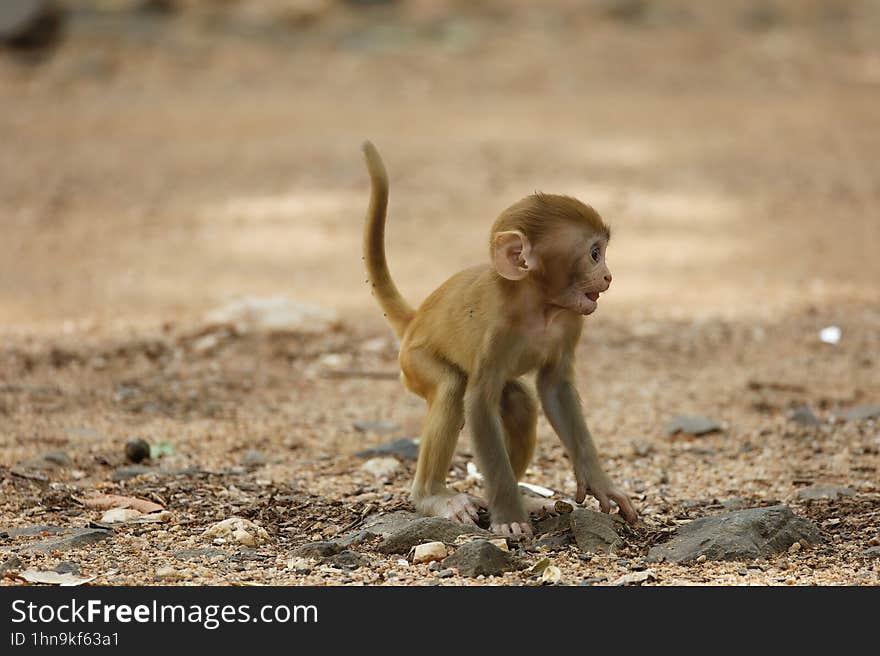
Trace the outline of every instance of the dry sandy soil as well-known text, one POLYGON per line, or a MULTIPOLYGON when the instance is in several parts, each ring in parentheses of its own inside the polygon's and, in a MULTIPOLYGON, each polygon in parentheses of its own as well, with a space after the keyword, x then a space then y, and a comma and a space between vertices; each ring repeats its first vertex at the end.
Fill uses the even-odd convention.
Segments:
MULTIPOLYGON (((0 52, 0 519, 0 530, 37 525, 86 526, 102 517, 76 500, 95 490, 152 499, 172 513, 166 523, 125 525, 110 539, 83 550, 19 555, 2 584, 22 584, 14 573, 69 562, 101 584, 538 584, 526 571, 486 579, 441 578, 432 570, 358 547, 372 562, 356 570, 290 562, 295 546, 348 531, 371 513, 408 508, 409 461, 383 480, 363 471, 355 451, 417 432, 424 407, 395 380, 396 346, 363 282, 359 245, 368 188, 358 144, 370 137, 384 154, 392 182, 388 253, 404 295, 416 302, 454 271, 485 258, 486 230, 502 208, 535 189, 575 195, 593 204, 614 227, 609 259, 616 281, 587 326, 578 356, 579 383, 590 425, 613 476, 636 500, 643 519, 618 555, 580 558, 575 548, 549 553, 524 545, 529 561, 550 556, 566 583, 610 582, 642 564, 648 549, 685 520, 717 512, 732 498, 753 507, 781 501, 820 526, 825 544, 753 563, 652 564, 656 584, 879 584, 880 580, 880 420, 845 421, 846 409, 880 401, 880 48, 880 3, 778 2, 772 12, 753 2, 731 2, 715 14, 695 2, 647 3, 633 14, 607 10, 616 3, 481 3, 465 12, 441 1, 355 11, 332 3, 309 18, 198 6, 164 18, 125 11, 90 13, 82 0, 59 49, 38 64, 0 52), (313 335, 211 330, 203 313, 236 297, 283 295, 339 312, 339 326, 313 335), (271 540, 251 551, 212 543, 204 529, 233 515, 260 522, 271 540), (119 482, 111 480, 134 437, 171 446, 146 475, 119 482), (722 423, 723 431, 695 439, 669 438, 662 426, 675 414, 704 414, 722 423), (810 485, 848 486, 855 494, 835 501, 802 501, 796 491, 810 485), (788 414, 802 403, 811 406, 822 425, 801 427, 788 414), (182 562, 172 552, 209 546, 222 553, 182 562), (833 324, 843 331, 839 344, 821 343, 818 331, 833 324), (382 421, 395 427, 359 433, 353 423, 382 421)), ((575 486, 560 444, 542 419, 537 457, 526 479, 569 497, 575 486)), ((450 476, 454 486, 468 490, 469 439, 463 436, 450 476)), ((14 549, 40 537, 6 537, 0 548, 14 549)))

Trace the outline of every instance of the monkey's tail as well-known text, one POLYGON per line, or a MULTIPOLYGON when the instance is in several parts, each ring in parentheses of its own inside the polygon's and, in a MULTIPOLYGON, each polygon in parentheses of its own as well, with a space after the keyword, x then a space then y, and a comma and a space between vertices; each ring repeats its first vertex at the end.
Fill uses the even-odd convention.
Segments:
POLYGON ((365 265, 374 294, 383 310, 386 318, 400 339, 414 315, 414 310, 402 297, 392 279, 387 263, 384 245, 385 224, 389 191, 388 177, 382 160, 375 146, 367 140, 362 147, 371 181, 371 195, 365 224, 363 248, 365 265))

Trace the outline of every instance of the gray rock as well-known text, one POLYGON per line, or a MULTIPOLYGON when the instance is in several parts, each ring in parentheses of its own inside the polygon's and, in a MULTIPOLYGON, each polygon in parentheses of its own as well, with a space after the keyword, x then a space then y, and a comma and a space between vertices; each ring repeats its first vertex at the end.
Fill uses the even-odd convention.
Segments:
POLYGON ((31 553, 49 553, 85 547, 96 543, 113 535, 112 531, 98 529, 76 528, 71 528, 68 535, 28 544, 21 549, 22 552, 31 553))
POLYGON ((794 408, 787 418, 796 423, 805 426, 820 426, 822 423, 815 415, 809 407, 805 405, 794 408))
POLYGON ((465 544, 458 548, 455 553, 445 559, 443 564, 448 568, 456 568, 462 576, 473 577, 482 575, 487 576, 496 576, 508 571, 519 569, 520 565, 510 553, 502 550, 485 540, 477 540, 465 544))
POLYGON ((419 446, 413 439, 407 438, 403 438, 373 447, 357 452, 356 455, 362 458, 370 458, 380 456, 394 456, 401 460, 416 461, 418 458, 419 446))
MULTIPOLYGON (((880 559, 880 546, 873 546, 875 547, 870 547, 865 550, 863 554, 866 558, 873 559, 880 559)), ((0 569, 2 569, 2 566, 0 566, 0 569)))
POLYGON ((358 530, 344 535, 338 538, 333 540, 345 549, 352 546, 357 546, 376 537, 377 534, 367 530, 358 530))
POLYGON ((386 537, 410 524, 420 516, 411 512, 401 510, 386 514, 376 514, 368 516, 363 522, 359 531, 367 531, 381 536, 386 537))
POLYGON ((572 512, 546 518, 539 520, 534 523, 534 531, 535 535, 542 535, 548 533, 566 532, 570 529, 572 512))
POLYGON ((817 544, 823 540, 818 528, 808 520, 798 517, 786 506, 779 505, 730 512, 695 520, 678 528, 670 541, 650 549, 649 558, 662 558, 674 562, 691 562, 704 554, 708 560, 726 560, 753 559, 783 552, 796 541, 802 541, 808 544, 817 544))
POLYGON ((331 541, 318 541, 301 545, 293 550, 293 556, 321 559, 330 557, 340 553, 343 549, 337 542, 331 541))
POLYGON ((54 44, 61 35, 64 14, 57 4, 51 0, 3 0, 0 4, 0 44, 14 48, 30 50, 44 47, 54 44))
POLYGON ((852 408, 843 413, 844 418, 851 421, 858 421, 868 419, 880 418, 880 405, 865 405, 852 408))
POLYGON ((848 487, 828 487, 812 486, 810 487, 802 488, 797 491, 796 495, 798 499, 806 501, 821 500, 835 500, 841 497, 855 496, 855 490, 848 487))
POLYGON ((371 564, 371 560, 366 556, 350 550, 344 550, 324 561, 330 565, 342 569, 353 570, 362 567, 366 567, 371 564))
POLYGON ((117 468, 111 475, 111 480, 115 482, 119 482, 131 479, 141 475, 142 475, 157 471, 149 467, 141 465, 134 465, 117 468))
POLYGON ((619 533, 625 528, 625 521, 617 515, 612 515, 581 508, 577 508, 571 514, 571 530, 579 549, 585 553, 613 553, 623 545, 623 540, 619 533))
POLYGON ((559 534, 546 535, 538 539, 534 543, 536 547, 548 549, 550 551, 560 551, 565 549, 574 541, 571 535, 567 533, 559 534))
POLYGON ((381 433, 392 433, 400 430, 400 426, 389 422, 377 421, 370 422, 356 422, 352 425, 356 431, 364 433, 368 432, 381 433))
POLYGON ((127 442, 125 446, 125 453, 128 460, 134 463, 138 463, 150 458, 151 449, 149 444, 143 439, 138 438, 127 442))
POLYGON ((454 576, 455 572, 451 569, 442 569, 437 574, 438 578, 450 578, 454 576))
POLYGON ((71 573, 69 574, 80 575, 80 570, 79 566, 75 563, 66 561, 60 563, 55 567, 53 571, 60 574, 71 573))
POLYGON ((701 416, 677 416, 667 423, 664 429, 668 437, 679 433, 683 433, 698 436, 721 431, 722 427, 719 423, 711 419, 701 416))
POLYGON ((734 498, 727 499, 720 502, 722 507, 728 510, 740 510, 746 508, 748 504, 746 500, 742 498, 738 497, 732 497, 734 498))
POLYGON ((22 565, 22 561, 18 557, 13 555, 1 563, 0 564, 0 578, 3 578, 7 572, 19 569, 22 565))
POLYGON ((54 451, 46 453, 42 456, 43 460, 56 466, 63 467, 71 466, 72 461, 69 455, 63 451, 54 451))
POLYGON ((209 558, 219 555, 225 556, 226 554, 222 551, 216 548, 211 547, 209 548, 204 548, 183 550, 177 551, 172 554, 174 558, 184 561, 202 557, 209 558))
POLYGON ((249 468, 256 468, 268 464, 269 460, 263 453, 257 450, 248 450, 244 452, 241 461, 242 465, 249 468))
POLYGON ((378 550, 383 553, 407 553, 413 547, 423 542, 437 541, 444 542, 452 542, 461 535, 467 534, 490 535, 487 531, 478 528, 465 526, 457 522, 445 518, 435 517, 424 517, 415 520, 388 535, 378 546, 378 550))
POLYGON ((94 440, 100 439, 104 436, 99 432, 97 430, 85 427, 70 427, 65 429, 65 433, 69 436, 94 440))

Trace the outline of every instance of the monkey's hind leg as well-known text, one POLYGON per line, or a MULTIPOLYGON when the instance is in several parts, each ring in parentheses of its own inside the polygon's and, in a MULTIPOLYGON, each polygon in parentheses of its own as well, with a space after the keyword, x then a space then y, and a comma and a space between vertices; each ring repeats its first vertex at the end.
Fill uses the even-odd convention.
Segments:
MULTIPOLYGON (((517 379, 507 382, 502 393, 501 408, 501 417, 505 432, 507 450, 517 482, 522 479, 534 454, 536 444, 537 402, 527 386, 517 379)), ((558 514, 555 509, 555 501, 537 498, 523 494, 522 498, 524 507, 527 512, 543 516, 558 514)))
POLYGON ((406 384, 410 390, 426 399, 428 406, 428 411, 421 434, 417 467, 411 494, 411 498, 416 508, 420 513, 431 516, 441 516, 466 524, 476 524, 479 507, 485 507, 485 502, 469 495, 452 491, 446 485, 446 478, 464 419, 463 399, 466 387, 466 378, 459 370, 429 354, 419 351, 411 351, 401 355, 401 362, 406 384))

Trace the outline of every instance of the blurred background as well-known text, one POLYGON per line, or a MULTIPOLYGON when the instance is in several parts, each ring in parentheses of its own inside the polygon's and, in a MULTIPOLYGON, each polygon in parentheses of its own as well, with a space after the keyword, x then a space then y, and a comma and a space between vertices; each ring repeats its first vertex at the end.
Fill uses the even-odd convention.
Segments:
POLYGON ((803 308, 867 307, 877 316, 880 272, 880 2, 873 0, 667 0, 84 0, 3 0, 0 4, 0 316, 4 331, 105 330, 191 318, 234 297, 280 294, 335 310, 356 324, 380 328, 381 316, 364 288, 359 245, 369 187, 358 147, 368 137, 382 151, 392 179, 388 247, 392 271, 406 297, 416 303, 456 269, 484 260, 487 228, 502 209, 533 190, 572 194, 594 205, 615 229, 609 259, 616 281, 603 303, 606 314, 630 320, 719 317, 766 321, 803 308))

